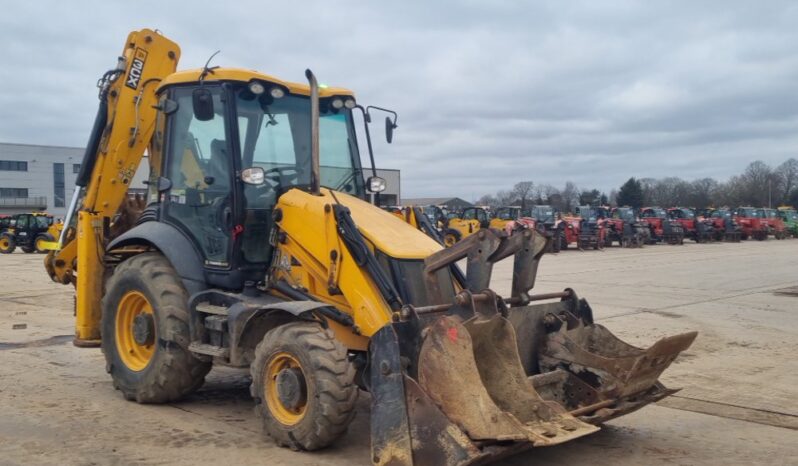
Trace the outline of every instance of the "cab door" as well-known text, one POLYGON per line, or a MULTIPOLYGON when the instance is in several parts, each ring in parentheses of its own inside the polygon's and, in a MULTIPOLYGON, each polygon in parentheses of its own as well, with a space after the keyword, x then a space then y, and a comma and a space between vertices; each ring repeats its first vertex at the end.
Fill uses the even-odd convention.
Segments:
POLYGON ((206 84, 204 88, 211 92, 215 114, 210 119, 200 120, 194 114, 192 102, 192 88, 176 88, 171 91, 171 99, 177 103, 177 110, 169 115, 166 122, 167 146, 163 169, 164 176, 169 180, 169 187, 163 197, 163 220, 179 229, 192 241, 199 252, 206 267, 214 269, 230 269, 232 242, 235 229, 233 176, 234 172, 230 132, 227 115, 226 91, 222 86, 206 84))

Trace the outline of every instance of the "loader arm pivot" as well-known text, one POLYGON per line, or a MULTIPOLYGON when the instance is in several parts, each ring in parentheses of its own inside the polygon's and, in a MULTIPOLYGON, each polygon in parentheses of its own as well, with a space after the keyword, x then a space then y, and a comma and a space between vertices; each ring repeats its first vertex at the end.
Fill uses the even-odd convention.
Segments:
POLYGON ((76 299, 76 323, 75 344, 80 345, 99 345, 100 303, 104 273, 103 256, 113 218, 124 205, 130 185, 153 135, 157 110, 156 88, 161 80, 175 72, 180 55, 179 46, 155 31, 144 29, 129 34, 116 67, 105 74, 98 84, 100 103, 95 122, 77 179, 77 184, 57 250, 50 252, 45 259, 45 267, 53 280, 64 284, 74 283, 80 291, 76 299))

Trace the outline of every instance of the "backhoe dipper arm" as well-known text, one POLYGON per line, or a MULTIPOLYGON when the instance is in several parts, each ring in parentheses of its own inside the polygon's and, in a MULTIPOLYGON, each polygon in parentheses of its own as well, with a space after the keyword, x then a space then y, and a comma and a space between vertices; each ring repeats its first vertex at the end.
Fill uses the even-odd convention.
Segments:
POLYGON ((94 345, 99 343, 104 266, 102 262, 108 225, 124 201, 145 150, 151 141, 157 115, 157 101, 156 90, 161 80, 175 72, 180 54, 179 46, 159 33, 148 29, 143 29, 129 34, 117 67, 100 78, 100 106, 77 179, 76 188, 67 217, 67 227, 59 242, 59 250, 48 254, 45 265, 52 279, 63 284, 73 283, 77 274, 76 299, 76 345, 94 345), (68 228, 74 224, 76 230, 68 228), (76 216, 76 223, 70 222, 76 216))

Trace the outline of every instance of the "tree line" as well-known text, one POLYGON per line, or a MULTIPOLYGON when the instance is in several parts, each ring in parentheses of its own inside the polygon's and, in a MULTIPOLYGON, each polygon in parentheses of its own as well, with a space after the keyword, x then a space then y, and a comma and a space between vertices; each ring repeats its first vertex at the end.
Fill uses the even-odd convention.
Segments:
POLYGON ((774 168, 761 161, 754 161, 741 173, 723 182, 711 178, 703 178, 689 181, 678 177, 652 178, 631 178, 618 188, 605 193, 597 189, 581 189, 568 180, 561 189, 548 184, 537 184, 532 181, 520 181, 509 190, 501 190, 492 195, 485 195, 476 200, 476 204, 494 207, 516 205, 526 208, 536 204, 546 204, 554 206, 564 212, 569 212, 579 205, 619 205, 639 208, 645 206, 681 206, 697 208, 750 205, 755 207, 785 205, 798 206, 798 160, 791 158, 774 168))

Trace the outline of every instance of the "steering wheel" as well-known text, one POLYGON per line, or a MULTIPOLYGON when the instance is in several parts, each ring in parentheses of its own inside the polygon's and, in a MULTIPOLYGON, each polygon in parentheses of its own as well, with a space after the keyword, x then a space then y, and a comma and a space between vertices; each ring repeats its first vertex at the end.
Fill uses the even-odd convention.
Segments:
MULTIPOLYGON (((286 181, 296 181, 303 172, 299 169, 295 167, 276 167, 265 171, 264 174, 264 179, 272 183, 268 188, 274 188, 282 184, 283 179, 286 178, 286 181), (274 174, 278 176, 269 177, 269 174, 274 174), (284 173, 288 171, 288 174, 284 173)), ((264 188, 265 185, 259 186, 264 188)))

